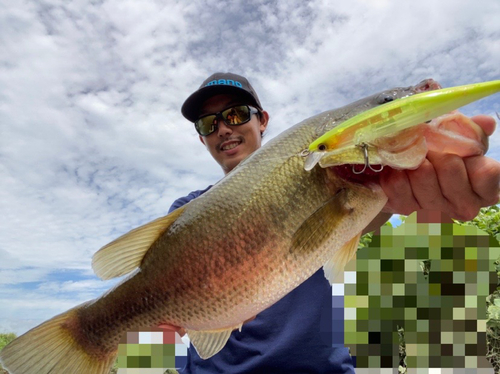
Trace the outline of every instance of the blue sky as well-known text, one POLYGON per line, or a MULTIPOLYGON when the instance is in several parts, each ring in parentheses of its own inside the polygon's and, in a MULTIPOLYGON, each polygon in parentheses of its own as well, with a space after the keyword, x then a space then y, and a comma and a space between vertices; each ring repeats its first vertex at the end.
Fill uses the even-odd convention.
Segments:
MULTIPOLYGON (((0 0, 0 132, 0 331, 22 333, 42 321, 81 302, 100 295, 115 282, 102 282, 91 272, 91 256, 104 245, 130 229, 166 213, 173 200, 196 189, 202 189, 221 178, 223 173, 201 145, 193 128, 179 113, 183 101, 214 71, 231 71, 249 77, 271 119, 267 140, 294 124, 319 112, 341 106, 389 87, 413 85, 428 77, 448 86, 500 79, 500 2, 488 0, 397 1, 379 0, 323 1, 182 1, 46 0, 16 2, 0 0)), ((499 94, 462 109, 467 115, 500 112, 499 94)), ((491 139, 489 156, 500 160, 499 131, 491 139)))

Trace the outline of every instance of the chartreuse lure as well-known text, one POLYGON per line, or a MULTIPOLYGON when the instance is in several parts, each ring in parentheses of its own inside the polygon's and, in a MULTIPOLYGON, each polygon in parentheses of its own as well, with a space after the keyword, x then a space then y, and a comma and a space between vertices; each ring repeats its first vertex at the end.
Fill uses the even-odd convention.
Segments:
POLYGON ((500 80, 472 84, 424 92, 392 101, 373 108, 354 116, 327 132, 308 146, 310 160, 308 169, 319 161, 320 155, 327 152, 336 151, 356 146, 363 146, 370 143, 374 140, 400 131, 425 122, 463 106, 500 91, 500 80))

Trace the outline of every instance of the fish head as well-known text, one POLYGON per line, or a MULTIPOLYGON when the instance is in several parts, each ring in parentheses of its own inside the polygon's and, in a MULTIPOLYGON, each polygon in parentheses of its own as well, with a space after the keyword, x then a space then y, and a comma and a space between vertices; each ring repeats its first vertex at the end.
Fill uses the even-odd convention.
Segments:
POLYGON ((382 92, 373 95, 364 100, 368 99, 367 108, 365 109, 370 109, 377 106, 396 100, 395 99, 407 97, 416 94, 428 91, 435 90, 442 88, 440 84, 436 80, 430 79, 425 79, 415 85, 406 87, 398 87, 382 91, 382 92))

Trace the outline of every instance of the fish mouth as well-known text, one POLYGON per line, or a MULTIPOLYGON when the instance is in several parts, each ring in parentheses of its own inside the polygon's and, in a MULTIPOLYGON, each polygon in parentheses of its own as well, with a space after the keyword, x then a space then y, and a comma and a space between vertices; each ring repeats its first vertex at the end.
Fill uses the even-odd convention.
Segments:
POLYGON ((438 82, 433 79, 429 78, 422 81, 416 85, 415 84, 414 89, 415 93, 420 93, 433 90, 441 89, 442 87, 438 82))
MULTIPOLYGON (((333 166, 329 167, 341 178, 349 182, 363 185, 367 187, 373 186, 373 184, 380 185, 379 181, 382 174, 392 170, 392 168, 386 165, 384 166, 376 164, 366 168, 365 165, 359 164, 342 164, 344 165, 333 166)), ((430 78, 422 81, 413 87, 413 93, 415 94, 435 90, 443 88, 438 82, 430 78)), ((320 160, 310 160, 317 162, 320 160)))
MULTIPOLYGON (((367 187, 373 184, 379 184, 379 179, 381 174, 387 169, 392 169, 386 165, 381 172, 374 171, 369 168, 358 174, 354 172, 355 170, 359 172, 365 166, 358 164, 345 164, 343 165, 333 166, 329 168, 334 171, 337 176, 346 181, 352 183, 360 184, 367 187)), ((382 167, 379 165, 371 165, 375 169, 379 169, 382 167)))

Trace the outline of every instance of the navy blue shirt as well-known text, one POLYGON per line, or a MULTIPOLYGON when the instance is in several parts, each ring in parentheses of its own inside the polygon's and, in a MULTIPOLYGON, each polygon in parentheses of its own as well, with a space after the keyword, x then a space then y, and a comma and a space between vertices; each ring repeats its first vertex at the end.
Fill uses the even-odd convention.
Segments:
MULTIPOLYGON (((289 374, 294 373, 306 374, 311 373, 354 373, 353 363, 348 349, 342 346, 333 347, 332 310, 332 290, 321 269, 291 292, 269 308, 258 314, 255 319, 243 325, 242 331, 233 331, 225 347, 217 354, 206 360, 201 359, 192 345, 188 348, 187 365, 179 372, 183 374, 227 373, 231 374, 244 373, 285 373, 289 374)), ((193 191, 189 195, 176 200, 169 209, 169 213, 209 190, 210 186, 204 190, 193 191)), ((336 334, 344 334, 336 327, 336 334)))

